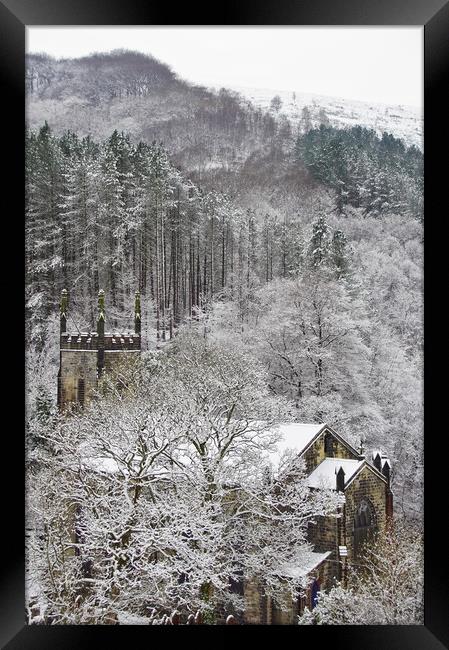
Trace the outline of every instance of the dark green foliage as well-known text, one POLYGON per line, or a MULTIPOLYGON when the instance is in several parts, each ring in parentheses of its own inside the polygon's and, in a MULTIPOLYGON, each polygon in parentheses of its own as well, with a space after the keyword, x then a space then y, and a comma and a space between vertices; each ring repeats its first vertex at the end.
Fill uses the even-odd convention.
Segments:
POLYGON ((33 321, 36 306, 39 312, 48 316, 53 308, 51 293, 54 286, 56 276, 60 273, 63 261, 61 245, 62 239, 62 226, 59 216, 59 198, 63 192, 64 180, 64 157, 60 148, 56 145, 46 121, 44 125, 39 131, 28 134, 26 141, 26 182, 25 191, 27 215, 26 262, 28 271, 36 280, 32 287, 27 284, 27 293, 30 321, 32 326, 36 325, 34 337, 42 343, 45 337, 45 331, 39 327, 39 323, 33 321))
POLYGON ((313 224, 312 231, 312 235, 309 247, 309 255, 311 264, 313 268, 317 268, 326 261, 328 255, 330 234, 329 233, 329 228, 325 221, 323 216, 320 216, 317 221, 313 224))
POLYGON ((338 129, 321 124, 320 129, 313 129, 298 138, 295 147, 295 156, 298 162, 303 163, 317 180, 335 190, 337 198, 337 207, 340 213, 344 211, 344 206, 349 204, 356 207, 363 208, 366 214, 382 215, 386 213, 407 214, 416 218, 422 218, 423 166, 423 155, 416 147, 406 148, 402 141, 386 133, 380 138, 376 135, 375 131, 357 126, 350 129, 338 129))
MULTIPOLYGON (((56 311, 58 297, 62 289, 68 289, 70 306, 68 329, 92 327, 96 320, 94 297, 101 288, 106 292, 108 329, 132 329, 134 322, 133 304, 136 289, 142 292, 142 334, 155 327, 163 342, 183 320, 198 316, 214 297, 228 289, 232 295, 237 285, 246 287, 242 295, 244 303, 252 294, 255 273, 259 270, 261 228, 252 209, 245 216, 223 192, 212 190, 205 192, 182 175, 160 144, 132 143, 129 136, 116 130, 105 141, 98 143, 88 136, 81 138, 69 131, 57 138, 45 124, 40 132, 27 132, 27 186, 26 209, 27 265, 27 340, 39 349, 44 345, 47 320, 56 311), (80 315, 83 323, 76 323, 75 314, 80 315)), ((286 235, 279 241, 276 236, 276 224, 271 225, 270 239, 264 249, 263 274, 269 262, 271 278, 274 257, 275 273, 281 265, 284 276, 288 268, 286 235)))
POLYGON ((338 279, 344 276, 348 273, 349 262, 347 240, 345 234, 339 229, 334 232, 332 239, 331 250, 332 260, 335 267, 336 275, 338 279))
POLYGON ((348 276, 350 269, 350 258, 346 236, 341 229, 337 229, 332 233, 330 228, 321 214, 312 226, 312 233, 308 247, 308 262, 312 269, 326 270, 331 276, 340 279, 348 276))
POLYGON ((38 421, 44 424, 49 422, 52 416, 54 408, 54 405, 52 397, 48 388, 42 385, 38 387, 35 403, 35 415, 38 421))

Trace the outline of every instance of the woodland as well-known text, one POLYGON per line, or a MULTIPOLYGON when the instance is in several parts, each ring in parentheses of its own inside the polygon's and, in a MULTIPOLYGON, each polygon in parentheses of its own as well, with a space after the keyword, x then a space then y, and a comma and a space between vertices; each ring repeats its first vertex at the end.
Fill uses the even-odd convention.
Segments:
POLYGON ((27 461, 31 591, 40 612, 35 621, 63 623, 104 622, 111 611, 159 623, 163 613, 204 611, 212 624, 220 607, 236 613, 243 605, 227 581, 239 577, 243 564, 263 573, 274 599, 280 588, 274 561, 293 561, 287 549, 298 548, 307 557, 306 527, 309 519, 335 506, 335 502, 307 500, 299 466, 297 488, 273 494, 261 459, 272 443, 268 424, 281 421, 327 422, 356 447, 384 450, 391 460, 397 530, 366 558, 377 567, 377 582, 355 576, 351 593, 337 585, 301 623, 417 623, 422 617, 423 391, 423 152, 393 136, 360 126, 335 128, 323 112, 321 125, 312 128, 307 111, 293 124, 275 104, 266 113, 231 90, 212 91, 183 82, 165 64, 137 53, 120 51, 75 60, 55 60, 42 54, 27 56, 26 217, 27 461), (133 331, 134 292, 141 291, 143 355, 138 364, 124 364, 119 377, 105 378, 93 407, 64 419, 55 408, 59 354, 59 297, 63 288, 69 292, 69 330, 90 331, 96 326, 98 290, 105 290, 107 331, 133 331), (59 532, 67 502, 83 510, 81 552, 70 556, 59 532), (125 500, 116 473, 100 472, 96 486, 86 468, 93 459, 106 457, 116 465, 135 495, 125 500), (297 516, 250 526, 276 498, 279 512, 286 503, 297 504, 297 516), (253 497, 240 506, 246 516, 229 515, 229 484, 243 486, 253 497), (87 565, 103 547, 109 550, 94 579, 87 565), (160 563, 148 561, 167 550, 172 562, 160 563), (268 551, 256 553, 262 539, 272 538, 268 551))

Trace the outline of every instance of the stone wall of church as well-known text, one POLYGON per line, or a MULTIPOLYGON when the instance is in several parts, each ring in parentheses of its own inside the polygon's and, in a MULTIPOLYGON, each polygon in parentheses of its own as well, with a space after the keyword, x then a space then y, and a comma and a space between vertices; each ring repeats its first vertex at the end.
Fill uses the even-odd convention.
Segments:
POLYGON ((283 604, 276 602, 271 602, 270 614, 271 624, 278 625, 291 625, 297 623, 296 618, 299 612, 298 604, 299 604, 297 600, 292 600, 291 593, 287 588, 281 600, 283 604))
POLYGON ((354 560, 354 535, 353 530, 355 513, 362 499, 368 499, 374 508, 376 515, 377 525, 379 532, 384 532, 386 527, 386 486, 385 482, 366 466, 348 487, 345 491, 346 502, 345 511, 346 545, 348 549, 348 561, 354 560))
POLYGON ((339 531, 341 519, 340 520, 335 516, 328 515, 330 516, 319 516, 315 517, 314 523, 309 523, 308 530, 308 541, 312 544, 314 548, 313 550, 317 552, 336 551, 339 544, 339 531))
POLYGON ((280 598, 281 602, 277 602, 263 594, 263 590, 259 582, 254 580, 247 580, 244 584, 244 590, 245 607, 244 620, 245 624, 296 625, 298 615, 302 614, 305 607, 312 608, 311 597, 311 583, 317 578, 321 590, 332 588, 334 584, 334 578, 339 578, 337 567, 332 554, 309 574, 309 586, 302 596, 292 599, 291 592, 287 587, 284 594, 280 598))
MULTIPOLYGON (((70 403, 81 402, 80 387, 79 380, 84 379, 84 404, 87 405, 92 397, 93 392, 97 389, 98 384, 97 371, 97 350, 63 349, 60 351, 61 357, 60 366, 59 389, 61 397, 60 402, 60 407, 63 408, 70 403)), ((107 372, 114 368, 127 354, 140 354, 140 350, 133 351, 127 350, 106 350, 104 357, 104 371, 107 372)))
POLYGON ((317 552, 322 552, 331 551, 331 554, 323 564, 322 574, 320 578, 323 589, 328 589, 332 587, 334 583, 334 578, 341 579, 341 567, 339 560, 338 546, 344 544, 343 540, 344 534, 344 523, 343 516, 340 517, 328 515, 330 516, 319 516, 315 518, 315 523, 308 525, 308 540, 313 546, 313 550, 317 552))
POLYGON ((97 350, 61 350, 60 376, 58 380, 60 384, 60 406, 62 408, 69 403, 79 401, 80 378, 84 380, 84 403, 87 404, 93 392, 97 387, 97 350))
POLYGON ((127 350, 106 350, 104 357, 104 369, 106 373, 118 365, 125 357, 125 355, 131 355, 140 354, 140 350, 133 351, 127 350))
MULTIPOLYGON (((317 439, 302 456, 305 460, 306 470, 308 474, 309 474, 326 458, 324 440, 327 430, 325 429, 319 436, 317 439)), ((334 450, 333 457, 350 459, 357 458, 352 452, 335 437, 333 435, 334 445, 334 450)))
MULTIPOLYGON (((337 561, 337 553, 332 553, 327 559, 322 562, 314 573, 318 578, 321 590, 327 590, 331 588, 335 585, 335 581, 341 579, 341 573, 339 565, 337 561)), ((310 597, 311 594, 309 592, 309 603, 308 607, 311 608, 310 597)))
POLYGON ((354 560, 354 519, 356 511, 363 498, 369 500, 375 510, 378 529, 381 533, 385 530, 386 524, 387 511, 386 484, 366 466, 345 490, 345 499, 344 516, 339 518, 333 516, 321 517, 316 517, 316 523, 308 525, 308 539, 318 553, 333 550, 335 559, 338 559, 338 545, 346 545, 348 549, 348 561, 354 560))
POLYGON ((254 579, 244 579, 244 597, 245 607, 244 620, 245 624, 266 624, 267 606, 266 598, 263 593, 262 587, 258 581, 254 579))
POLYGON ((335 554, 333 553, 309 574, 310 584, 304 595, 296 604, 297 609, 296 614, 302 615, 306 606, 310 611, 312 608, 312 603, 311 582, 315 579, 317 579, 319 583, 320 591, 327 590, 333 587, 335 583, 335 579, 339 580, 341 576, 340 576, 337 563, 335 561, 335 554))

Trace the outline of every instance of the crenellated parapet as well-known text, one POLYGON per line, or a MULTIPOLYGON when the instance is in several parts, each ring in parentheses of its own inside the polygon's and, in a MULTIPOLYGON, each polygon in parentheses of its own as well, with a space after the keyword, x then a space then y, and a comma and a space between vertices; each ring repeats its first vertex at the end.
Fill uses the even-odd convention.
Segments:
POLYGON ((58 376, 58 404, 61 409, 73 402, 83 405, 88 402, 90 398, 95 391, 102 373, 111 369, 123 357, 123 353, 141 353, 141 311, 140 294, 136 292, 135 303, 135 332, 105 332, 106 315, 105 296, 104 291, 100 290, 98 296, 98 311, 96 331, 81 332, 77 331, 66 331, 69 320, 69 299, 67 290, 63 290, 61 295, 60 312, 60 368, 58 376))
MULTIPOLYGON (((89 332, 73 333, 63 332, 60 338, 60 346, 61 350, 98 350, 101 343, 97 332, 89 332)), ((104 333, 104 350, 141 350, 141 336, 135 333, 125 332, 127 333, 104 333)))

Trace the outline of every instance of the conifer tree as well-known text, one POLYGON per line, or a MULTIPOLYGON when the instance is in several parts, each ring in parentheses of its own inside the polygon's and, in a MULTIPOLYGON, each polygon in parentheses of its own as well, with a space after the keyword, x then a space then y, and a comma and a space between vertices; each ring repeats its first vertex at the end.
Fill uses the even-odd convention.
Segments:
POLYGON ((332 261, 334 265, 337 279, 345 276, 348 272, 348 268, 349 264, 347 250, 347 240, 345 235, 342 230, 338 229, 334 231, 332 239, 331 248, 332 261))
POLYGON ((330 230, 322 214, 313 225, 312 228, 312 234, 309 245, 309 258, 311 266, 316 269, 324 264, 327 260, 329 251, 329 245, 330 243, 329 238, 330 230))

